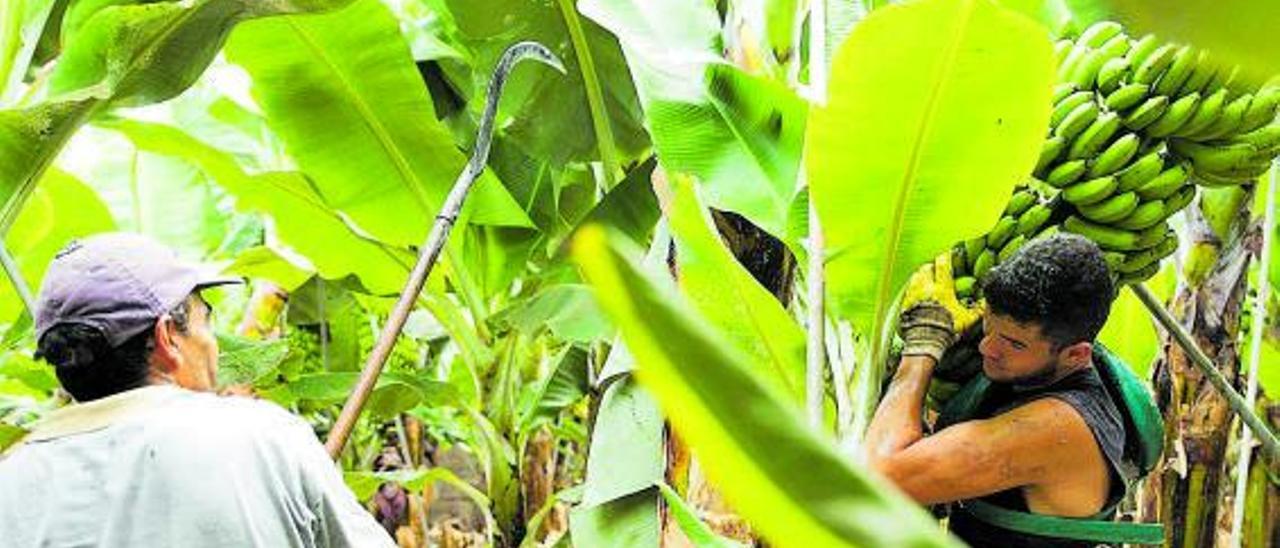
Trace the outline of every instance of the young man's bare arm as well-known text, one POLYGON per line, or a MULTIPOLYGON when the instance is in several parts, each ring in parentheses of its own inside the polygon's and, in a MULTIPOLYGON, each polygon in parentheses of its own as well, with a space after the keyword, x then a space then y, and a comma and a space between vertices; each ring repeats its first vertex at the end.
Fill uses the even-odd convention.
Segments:
MULTIPOLYGON (((1077 482, 1082 464, 1105 467, 1105 462, 1089 428, 1082 418, 1068 403, 1045 397, 990 419, 970 421, 954 425, 928 437, 922 438, 890 455, 876 460, 876 469, 911 497, 924 505, 978 497, 1016 487, 1035 489, 1077 482)), ((1061 515, 1086 515, 1096 512, 1095 501, 1085 501, 1072 497, 1053 508, 1031 509, 1061 515)))
POLYGON ((875 412, 864 439, 866 464, 877 469, 882 462, 923 438, 923 403, 936 361, 929 356, 907 356, 902 359, 891 383, 875 412))

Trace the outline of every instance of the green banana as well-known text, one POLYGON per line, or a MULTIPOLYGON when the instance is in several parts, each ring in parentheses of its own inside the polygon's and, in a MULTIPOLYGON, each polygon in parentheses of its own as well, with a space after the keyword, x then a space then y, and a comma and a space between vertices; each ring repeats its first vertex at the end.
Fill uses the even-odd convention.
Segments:
POLYGON ((1058 66, 1056 77, 1056 81, 1072 81, 1069 77, 1084 60, 1094 50, 1077 42, 1072 48, 1058 66))
POLYGON ((1149 86, 1142 84, 1131 83, 1124 85, 1109 93, 1104 101, 1105 106, 1109 109, 1115 111, 1124 111, 1146 99, 1149 91, 1149 86))
POLYGON ((1159 47, 1139 65, 1135 68, 1132 80, 1137 83, 1153 85, 1157 80, 1168 68, 1173 61, 1173 57, 1177 48, 1171 44, 1164 44, 1159 47))
POLYGON ((1110 57, 1124 56, 1130 50, 1132 43, 1130 39, 1122 33, 1110 38, 1095 49, 1106 52, 1110 57))
POLYGON ((976 284, 976 278, 969 276, 962 276, 954 279, 954 286, 956 295, 960 297, 972 297, 976 284))
POLYGON ((1255 130, 1237 135, 1231 138, 1228 142, 1235 144, 1248 144, 1253 146, 1259 151, 1265 153, 1280 145, 1280 124, 1270 124, 1255 130))
POLYGON ((1271 86, 1257 92, 1243 116, 1241 131, 1252 131, 1269 124, 1275 119, 1277 112, 1277 107, 1280 103, 1280 86, 1271 86))
POLYGON ((1125 254, 1112 251, 1103 251, 1103 257, 1110 271, 1116 272, 1120 265, 1122 265, 1127 258, 1125 254))
POLYGON ((1195 112, 1200 99, 1199 93, 1194 92, 1180 98, 1172 103, 1163 115, 1146 128, 1146 133, 1152 137, 1166 137, 1172 134, 1187 123, 1195 112))
POLYGON ((1095 157, 1085 176, 1092 177, 1097 177, 1110 174, 1127 165, 1139 149, 1140 140, 1136 134, 1128 133, 1114 141, 1095 157))
POLYGON ((1068 202, 1078 206, 1092 204, 1100 202, 1111 196, 1117 186, 1117 182, 1114 176, 1104 176, 1080 182, 1070 186, 1062 191, 1061 196, 1068 202))
MULTIPOLYGON (((1176 237, 1176 235, 1167 223, 1163 222, 1137 233, 1137 243, 1138 249, 1145 249, 1155 246, 1165 238, 1176 237)), ((1168 207, 1168 201, 1165 206, 1168 207)))
POLYGON ((1073 41, 1066 39, 1055 41, 1054 48, 1054 56, 1056 65, 1061 65, 1065 58, 1065 57, 1071 50, 1074 45, 1073 41))
POLYGON ((1065 220, 1062 226, 1064 231, 1081 235, 1093 241, 1105 250, 1118 251, 1128 251, 1140 249, 1141 233, 1130 231, 1090 222, 1072 214, 1065 220))
POLYGON ((1136 68, 1141 65, 1162 45, 1160 40, 1152 34, 1147 34, 1135 41, 1127 55, 1131 61, 1131 66, 1136 68))
POLYGON ((1178 247, 1178 241, 1175 234, 1167 231, 1159 242, 1150 248, 1128 255, 1122 263, 1114 270, 1119 272, 1122 276, 1131 279, 1147 279, 1157 271, 1159 262, 1175 252, 1178 247))
POLYGON ((1051 98, 1051 103, 1055 105, 1057 104, 1068 96, 1079 91, 1079 88, 1072 83, 1068 82, 1062 82, 1054 86, 1053 92, 1051 98))
POLYGON ((1190 160, 1194 171, 1205 171, 1219 173, 1228 172, 1250 162, 1251 158, 1259 150, 1254 145, 1247 143, 1234 143, 1211 145, 1202 144, 1187 140, 1175 139, 1169 142, 1170 149, 1175 153, 1190 160))
POLYGON ((1075 138, 1068 152, 1068 159, 1077 159, 1094 157, 1103 146, 1107 145, 1111 138, 1120 127, 1120 116, 1113 112, 1106 112, 1101 114, 1075 138))
POLYGON ((1092 100, 1093 96, 1092 92, 1088 91, 1078 91, 1070 94, 1061 100, 1055 103, 1054 108, 1051 114, 1050 125, 1053 127, 1060 125, 1065 118, 1078 107, 1092 100))
POLYGON ((1061 154, 1066 145, 1066 140, 1059 136, 1052 136, 1044 141, 1039 159, 1033 172, 1038 178, 1044 174, 1044 170, 1050 166, 1061 154))
POLYGON ((987 273, 996 263, 996 252, 989 248, 984 250, 978 257, 973 268, 973 277, 980 279, 984 278, 987 273))
POLYGON ((972 273, 975 268, 975 264, 978 258, 985 248, 985 236, 980 236, 966 240, 963 244, 965 254, 967 270, 972 273))
POLYGON ((1135 284, 1147 280, 1159 272, 1159 262, 1154 262, 1139 270, 1129 274, 1122 274, 1116 282, 1120 285, 1135 284))
POLYGON ((1003 215, 1016 217, 1020 215, 1035 204, 1038 198, 1035 192, 1029 189, 1023 188, 1015 191, 1008 201, 1005 209, 1003 215))
MULTIPOLYGON (((1179 89, 1176 94, 1180 95, 1192 92, 1201 92, 1205 86, 1213 77, 1216 73, 1217 69, 1217 65, 1211 61, 1207 50, 1200 50, 1190 75, 1179 89)), ((1210 93, 1202 93, 1202 95, 1207 95, 1210 93)))
POLYGON ((1082 88, 1091 88, 1102 66, 1113 56, 1102 50, 1092 50, 1077 62, 1066 77, 1066 81, 1071 82, 1082 88))
POLYGON ((1210 92, 1215 92, 1219 89, 1226 88, 1230 88, 1238 78, 1240 71, 1239 66, 1232 66, 1229 71, 1224 67, 1219 69, 1204 89, 1210 92))
POLYGON ((1195 182, 1204 187, 1217 187, 1238 186, 1249 182, 1254 178, 1230 174, 1221 174, 1209 172, 1194 172, 1195 182))
POLYGON ((1236 132, 1244 124, 1244 116, 1252 100, 1252 94, 1246 93, 1233 100, 1224 107, 1221 114, 1216 122, 1200 132, 1188 137, 1197 140, 1211 140, 1227 136, 1236 132))
POLYGON ((1074 160, 1062 163, 1048 173, 1045 179, 1046 183, 1055 188, 1061 189, 1066 187, 1077 180, 1086 172, 1087 166, 1087 160, 1074 160))
POLYGON ((1121 34, 1123 27, 1118 23, 1111 21, 1100 21, 1089 25, 1080 35, 1075 42, 1093 48, 1097 48, 1105 42, 1121 34))
POLYGON ((1185 185, 1179 189, 1165 200, 1165 208, 1163 216, 1167 218, 1177 212, 1189 205, 1196 195, 1197 189, 1194 185, 1185 185))
POLYGON ((951 251, 951 268, 953 276, 958 281, 959 277, 969 273, 965 251, 963 244, 956 244, 951 251))
POLYGON ((1083 130, 1097 118, 1100 112, 1096 103, 1091 100, 1077 107, 1068 114, 1054 129, 1054 134, 1062 137, 1065 139, 1072 139, 1083 130))
POLYGON ((1187 179, 1188 173, 1186 168, 1180 164, 1176 164, 1158 174, 1136 190, 1139 196, 1144 200, 1163 199, 1169 196, 1179 189, 1187 179))
POLYGON ((1042 203, 1037 203, 1018 217, 1018 221, 1016 232, 1020 235, 1031 237, 1048 221, 1054 211, 1048 204, 1042 203))
POLYGON ((1123 79, 1128 73, 1130 66, 1129 60, 1125 57, 1116 57, 1108 60, 1101 66, 1098 72, 1096 81, 1098 90, 1104 93, 1110 93, 1119 88, 1123 79))
POLYGON ((1172 62, 1167 71, 1160 77, 1155 86, 1155 93, 1162 95, 1174 95, 1186 81, 1190 75, 1198 56, 1198 52, 1189 46, 1183 46, 1174 54, 1172 62))
POLYGON ((1163 96, 1155 96, 1149 98, 1126 115, 1123 124, 1128 128, 1135 131, 1144 128, 1158 119, 1167 109, 1169 105, 1168 97, 1163 96))
POLYGON ((1130 230, 1143 230, 1165 219, 1165 204, 1163 200, 1144 201, 1134 209, 1129 215, 1114 223, 1114 226, 1130 230))
POLYGON ((1081 205, 1077 207, 1079 213, 1087 219, 1098 223, 1109 224, 1122 220, 1132 213, 1138 207, 1139 201, 1136 192, 1128 192, 1114 195, 1098 203, 1087 205, 1081 205))
POLYGON ((1164 165, 1164 160, 1160 150, 1153 150, 1138 159, 1116 174, 1118 183, 1117 191, 1124 192, 1135 190, 1160 173, 1164 165))
POLYGON ((1002 263, 1008 260, 1028 239, 1022 235, 1016 235, 1003 246, 997 255, 997 263, 1002 263))
POLYGON ((1199 104, 1194 115, 1188 120, 1184 126, 1175 131, 1173 135, 1185 137, 1193 135, 1207 128, 1216 121, 1221 114, 1229 92, 1225 88, 1216 91, 1199 104))
POLYGON ((986 236, 986 246, 989 250, 993 249, 998 251, 1014 234, 1018 224, 1015 218, 1008 216, 1003 216, 986 236))
POLYGON ((953 277, 957 277, 969 274, 970 270, 968 265, 970 261, 966 254, 964 242, 958 242, 951 247, 951 260, 953 277))

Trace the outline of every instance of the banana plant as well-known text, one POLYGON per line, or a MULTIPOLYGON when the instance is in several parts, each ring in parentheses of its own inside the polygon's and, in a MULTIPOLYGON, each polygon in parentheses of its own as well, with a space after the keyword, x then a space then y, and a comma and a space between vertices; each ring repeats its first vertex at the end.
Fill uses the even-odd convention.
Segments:
MULTIPOLYGON (((812 108, 805 145, 805 167, 816 211, 826 234, 828 296, 837 316, 848 318, 864 338, 866 349, 856 425, 864 425, 878 399, 879 376, 887 346, 886 323, 900 286, 917 266, 946 249, 952 242, 977 233, 996 218, 1013 186, 1028 176, 1047 125, 1053 66, 1049 38, 1044 28, 984 0, 962 2, 927 1, 876 10, 857 26, 833 57, 827 106, 812 108)), ((851 430, 860 437, 860 426, 851 430)))

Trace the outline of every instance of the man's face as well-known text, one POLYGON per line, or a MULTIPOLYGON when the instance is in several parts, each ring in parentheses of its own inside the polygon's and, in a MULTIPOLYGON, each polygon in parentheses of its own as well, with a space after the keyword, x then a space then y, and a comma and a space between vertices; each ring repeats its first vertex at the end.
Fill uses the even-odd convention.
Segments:
POLYGON ((216 386, 218 348, 212 325, 212 308, 199 294, 193 294, 188 299, 188 328, 185 333, 173 328, 173 340, 181 357, 174 375, 175 382, 182 387, 199 391, 212 391, 216 386))
POLYGON ((983 336, 978 348, 983 356, 983 373, 994 382, 1034 384, 1052 378, 1058 369, 1059 359, 1052 342, 1043 336, 1039 324, 1019 323, 1010 317, 987 311, 983 316, 983 336))

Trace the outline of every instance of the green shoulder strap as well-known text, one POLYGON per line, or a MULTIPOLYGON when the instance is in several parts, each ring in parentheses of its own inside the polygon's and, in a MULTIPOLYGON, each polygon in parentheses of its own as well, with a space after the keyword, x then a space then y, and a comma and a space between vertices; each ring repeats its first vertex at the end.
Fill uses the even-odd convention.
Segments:
POLYGON ((1123 460, 1136 467, 1137 477, 1143 477, 1158 464, 1163 449, 1164 423, 1161 414, 1147 385, 1117 356, 1100 343, 1094 343, 1095 365, 1106 389, 1120 411, 1127 434, 1123 460))
POLYGON ((1151 544, 1158 545, 1163 543, 1164 537, 1163 525, 1156 523, 1136 523, 1061 517, 1035 514, 1011 510, 977 500, 970 500, 956 505, 960 509, 989 524, 1003 529, 1020 533, 1055 538, 1061 538, 1106 543, 1151 544))

